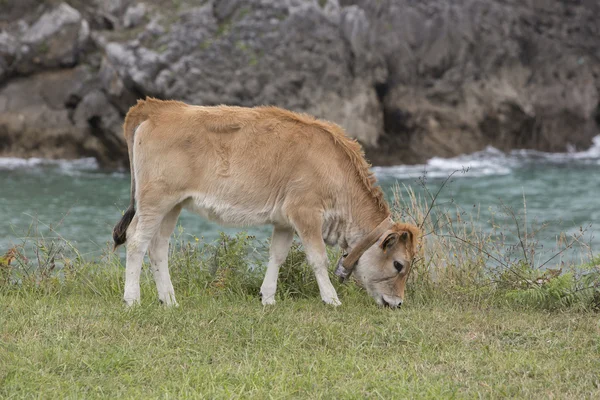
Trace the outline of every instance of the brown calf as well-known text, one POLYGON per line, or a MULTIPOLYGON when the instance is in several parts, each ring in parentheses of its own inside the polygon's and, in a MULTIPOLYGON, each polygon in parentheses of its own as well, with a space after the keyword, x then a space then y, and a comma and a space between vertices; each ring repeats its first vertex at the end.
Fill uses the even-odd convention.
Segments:
POLYGON ((415 253, 420 231, 415 225, 392 222, 389 208, 371 172, 358 143, 346 137, 342 129, 335 124, 274 107, 247 108, 223 106, 210 107, 192 106, 176 101, 162 101, 150 98, 140 101, 129 110, 123 125, 130 158, 131 174, 131 205, 113 231, 115 247, 127 241, 127 256, 124 300, 129 305, 140 301, 139 277, 144 254, 148 251, 160 301, 168 305, 177 304, 167 265, 168 244, 182 207, 222 224, 240 226, 270 224, 274 226, 267 271, 261 288, 262 304, 274 304, 279 267, 286 260, 295 231, 303 243, 309 263, 313 268, 323 301, 333 305, 341 304, 329 278, 326 245, 338 245, 350 254, 339 263, 336 273, 345 279, 353 270, 356 278, 379 304, 395 307, 402 303, 406 281, 415 253))

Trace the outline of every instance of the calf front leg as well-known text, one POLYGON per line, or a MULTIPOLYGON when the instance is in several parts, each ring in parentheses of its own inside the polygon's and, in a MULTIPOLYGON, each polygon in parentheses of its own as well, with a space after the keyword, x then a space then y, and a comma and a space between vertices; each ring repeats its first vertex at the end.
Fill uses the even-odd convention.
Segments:
POLYGON ((328 271, 328 267, 329 263, 326 251, 326 247, 322 235, 322 227, 323 221, 321 216, 313 211, 305 209, 296 212, 292 219, 294 223, 296 230, 304 246, 308 261, 314 271, 322 300, 326 303, 336 306, 341 305, 336 292, 329 278, 328 271))
POLYGON ((268 264, 264 279, 260 291, 263 305, 275 304, 275 295, 277 287, 277 283, 278 275, 281 264, 285 261, 292 243, 294 233, 293 229, 274 226, 270 249, 270 255, 268 264))

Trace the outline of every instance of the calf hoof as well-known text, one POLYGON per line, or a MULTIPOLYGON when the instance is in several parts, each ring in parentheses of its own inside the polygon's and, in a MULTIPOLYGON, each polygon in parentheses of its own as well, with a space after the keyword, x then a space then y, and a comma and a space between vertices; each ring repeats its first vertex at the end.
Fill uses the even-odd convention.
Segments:
POLYGON ((131 308, 135 306, 140 305, 140 300, 138 299, 127 299, 125 298, 124 297, 123 302, 127 308, 131 308))
POLYGON ((262 302, 263 306, 273 305, 277 303, 276 302, 274 298, 270 298, 266 299, 262 299, 262 302))
POLYGON ((163 306, 168 307, 179 307, 179 305, 174 299, 172 300, 167 300, 159 299, 159 303, 163 306))
POLYGON ((342 304, 339 299, 335 298, 322 298, 323 302, 326 304, 336 307, 340 306, 342 304))
POLYGON ((264 296, 261 291, 260 295, 263 306, 272 305, 273 305, 276 303, 274 294, 272 295, 264 296))

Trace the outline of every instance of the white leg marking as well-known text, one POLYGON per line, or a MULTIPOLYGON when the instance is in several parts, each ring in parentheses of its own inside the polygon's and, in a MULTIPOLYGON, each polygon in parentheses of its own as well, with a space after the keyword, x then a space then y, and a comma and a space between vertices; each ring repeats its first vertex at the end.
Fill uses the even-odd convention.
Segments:
POLYGON ((336 292, 329 278, 328 271, 328 261, 325 243, 323 237, 323 220, 321 216, 315 214, 314 210, 300 208, 296 210, 292 220, 297 231, 303 243, 308 261, 313 269, 319 288, 321 297, 324 302, 335 306, 341 305, 336 292))
POLYGON ((313 268, 323 302, 335 306, 342 305, 333 286, 329 278, 328 271, 328 260, 325 249, 325 246, 323 242, 322 246, 318 246, 305 245, 308 261, 313 268))
POLYGON ((275 304, 275 296, 280 265, 285 261, 293 240, 294 230, 285 228, 274 227, 270 248, 270 255, 266 273, 260 291, 263 305, 275 304))
POLYGON ((168 250, 170 237, 176 225, 181 209, 180 207, 176 207, 165 216, 158 231, 152 240, 149 249, 149 256, 151 263, 151 268, 158 292, 159 301, 167 306, 177 306, 175 295, 168 267, 168 250))
POLYGON ((140 302, 140 277, 143 259, 150 242, 157 230, 162 219, 162 216, 142 216, 136 215, 137 220, 135 225, 132 223, 127 233, 128 238, 126 243, 127 249, 127 255, 125 277, 124 301, 128 307, 140 302))

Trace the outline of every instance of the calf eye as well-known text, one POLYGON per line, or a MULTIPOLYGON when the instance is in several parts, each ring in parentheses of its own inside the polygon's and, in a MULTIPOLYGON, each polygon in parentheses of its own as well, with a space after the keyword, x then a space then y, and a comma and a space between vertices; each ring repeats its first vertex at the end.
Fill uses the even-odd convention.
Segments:
POLYGON ((394 266, 399 273, 401 272, 404 266, 403 265, 403 264, 397 261, 394 261, 394 266))

